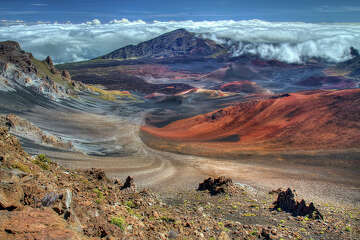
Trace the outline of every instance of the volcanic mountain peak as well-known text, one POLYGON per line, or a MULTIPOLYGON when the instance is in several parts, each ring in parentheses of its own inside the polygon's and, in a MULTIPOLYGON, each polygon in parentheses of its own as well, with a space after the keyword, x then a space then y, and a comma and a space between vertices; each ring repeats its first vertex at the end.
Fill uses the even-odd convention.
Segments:
POLYGON ((178 29, 159 36, 155 38, 137 45, 131 45, 118 49, 99 58, 104 59, 120 59, 127 60, 145 58, 162 58, 185 57, 196 58, 209 57, 223 55, 227 52, 225 47, 218 44, 211 40, 198 37, 195 33, 191 33, 184 29, 178 29))

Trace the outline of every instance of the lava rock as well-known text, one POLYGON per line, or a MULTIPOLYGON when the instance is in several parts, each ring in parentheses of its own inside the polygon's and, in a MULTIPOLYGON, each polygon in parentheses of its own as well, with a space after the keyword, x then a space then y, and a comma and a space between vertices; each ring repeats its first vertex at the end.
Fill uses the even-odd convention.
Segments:
POLYGON ((23 190, 20 184, 19 177, 16 176, 4 170, 0 170, 0 210, 13 210, 17 208, 21 208, 22 207, 21 200, 23 200, 24 196, 23 190))
POLYGON ((209 191, 211 195, 216 195, 221 193, 225 193, 229 192, 230 188, 234 187, 233 182, 232 184, 232 179, 224 177, 225 176, 219 176, 221 177, 213 178, 209 177, 211 178, 206 179, 201 183, 199 185, 197 190, 200 191, 204 191, 208 190, 209 191))
POLYGON ((319 211, 315 207, 313 203, 312 202, 307 206, 305 201, 303 198, 300 202, 295 200, 295 196, 293 192, 289 187, 286 191, 282 191, 278 194, 278 198, 277 199, 274 203, 275 204, 274 209, 279 209, 279 208, 283 211, 291 213, 294 216, 308 216, 315 219, 323 219, 323 217, 319 211))
POLYGON ((86 170, 85 173, 90 176, 98 180, 105 180, 106 178, 106 177, 105 173, 103 169, 99 169, 93 168, 92 169, 86 170))
POLYGON ((134 180, 131 176, 128 176, 125 181, 125 182, 121 188, 120 188, 121 190, 128 189, 135 189, 136 187, 134 180))
POLYGON ((41 201, 42 205, 42 206, 47 207, 48 207, 54 204, 58 199, 62 199, 63 197, 63 195, 62 194, 58 194, 53 192, 46 194, 41 201))

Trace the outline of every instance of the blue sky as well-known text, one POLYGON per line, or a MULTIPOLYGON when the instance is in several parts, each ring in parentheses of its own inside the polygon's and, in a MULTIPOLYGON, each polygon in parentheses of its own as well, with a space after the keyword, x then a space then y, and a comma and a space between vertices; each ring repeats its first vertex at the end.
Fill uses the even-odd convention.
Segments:
POLYGON ((229 19, 238 20, 259 19, 269 21, 292 21, 315 22, 360 22, 360 0, 299 0, 295 1, 287 0, 252 0, 248 1, 236 0, 183 0, 179 1, 161 0, 75 0, 1 0, 0 11, 0 20, 24 20, 25 22, 50 21, 81 23, 95 18, 99 19, 103 22, 107 22, 114 19, 126 18, 130 20, 134 20, 141 19, 145 21, 161 20, 159 21, 180 20, 222 20, 229 19))

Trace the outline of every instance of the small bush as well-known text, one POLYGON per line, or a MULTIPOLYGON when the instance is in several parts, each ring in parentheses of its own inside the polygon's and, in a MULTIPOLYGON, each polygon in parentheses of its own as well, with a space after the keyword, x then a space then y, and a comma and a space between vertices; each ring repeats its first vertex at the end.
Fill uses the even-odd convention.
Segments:
POLYGON ((174 223, 175 221, 175 219, 169 217, 163 216, 162 215, 161 220, 168 223, 174 223))
POLYGON ((51 162, 51 160, 44 154, 39 154, 38 156, 37 154, 37 159, 42 162, 50 164, 51 162))
POLYGON ((347 225, 345 228, 346 233, 347 232, 351 232, 352 231, 351 226, 347 225))
POLYGON ((92 192, 96 193, 97 197, 98 198, 94 201, 98 204, 100 204, 103 200, 105 197, 103 193, 104 192, 102 192, 98 189, 96 188, 92 190, 94 191, 92 192))
POLYGON ((256 216, 256 214, 252 213, 244 213, 243 216, 247 217, 256 216))
POLYGON ((253 230, 250 234, 254 236, 258 235, 258 234, 257 230, 253 230))
POLYGON ((11 167, 14 168, 18 169, 26 173, 30 173, 30 168, 26 165, 22 164, 24 163, 17 162, 13 162, 15 163, 12 163, 11 167))
POLYGON ((50 165, 51 161, 45 154, 41 154, 37 155, 37 156, 35 160, 33 160, 33 163, 37 165, 43 169, 44 170, 48 170, 50 169, 50 165))
POLYGON ((130 200, 128 201, 126 201, 125 204, 128 208, 135 208, 136 206, 134 202, 130 200))
POLYGON ((111 220, 111 224, 113 224, 120 228, 123 232, 125 228, 125 226, 126 224, 124 219, 120 217, 113 217, 111 220))

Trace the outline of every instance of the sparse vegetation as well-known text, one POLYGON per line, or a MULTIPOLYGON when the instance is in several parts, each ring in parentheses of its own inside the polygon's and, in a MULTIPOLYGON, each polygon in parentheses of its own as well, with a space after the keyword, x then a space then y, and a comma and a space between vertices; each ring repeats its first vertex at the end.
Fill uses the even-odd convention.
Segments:
POLYGON ((111 224, 113 224, 120 228, 123 232, 124 231, 126 224, 125 220, 121 217, 113 217, 111 220, 111 224))
POLYGON ((43 169, 44 170, 49 170, 50 168, 51 160, 44 154, 39 154, 33 161, 33 163, 37 165, 43 169))
POLYGON ((135 208, 136 206, 134 202, 130 200, 128 201, 126 201, 125 204, 128 208, 135 208))
POLYGON ((37 74, 39 78, 46 78, 47 76, 55 82, 62 85, 66 86, 70 88, 73 88, 71 84, 70 84, 64 80, 63 79, 60 73, 53 74, 50 70, 48 66, 45 62, 33 58, 32 60, 31 58, 32 63, 35 65, 38 70, 38 72, 37 74))
POLYGON ((114 101, 118 98, 117 97, 127 98, 132 100, 136 100, 136 98, 128 92, 127 91, 109 90, 105 90, 98 87, 92 85, 88 85, 88 88, 92 91, 98 94, 99 98, 109 101, 114 101))
POLYGON ((344 230, 347 232, 351 232, 352 230, 351 226, 349 225, 347 225, 344 230))
POLYGON ((94 191, 92 192, 96 193, 97 197, 98 198, 94 201, 98 204, 100 204, 104 199, 105 198, 103 192, 96 188, 92 190, 94 191))
POLYGON ((16 161, 17 162, 12 163, 11 167, 14 168, 18 169, 26 173, 30 173, 30 168, 26 165, 20 162, 16 161))
POLYGON ((250 234, 254 236, 258 235, 258 231, 257 230, 253 230, 250 234))
POLYGON ((248 217, 255 216, 257 215, 253 213, 244 213, 242 216, 248 217))
POLYGON ((165 222, 168 223, 175 223, 175 219, 171 218, 172 217, 162 216, 160 219, 165 222))

